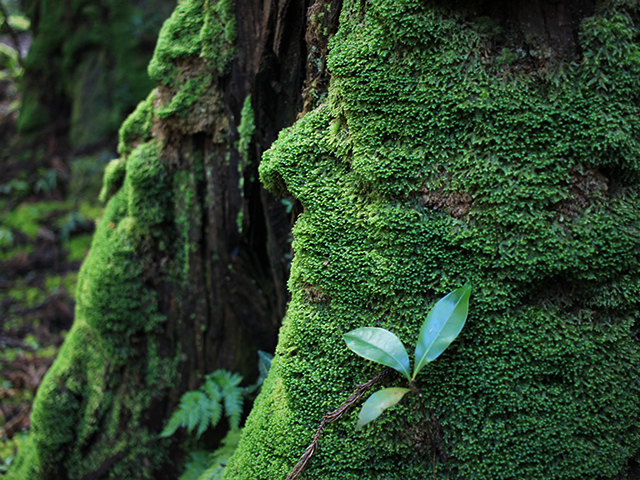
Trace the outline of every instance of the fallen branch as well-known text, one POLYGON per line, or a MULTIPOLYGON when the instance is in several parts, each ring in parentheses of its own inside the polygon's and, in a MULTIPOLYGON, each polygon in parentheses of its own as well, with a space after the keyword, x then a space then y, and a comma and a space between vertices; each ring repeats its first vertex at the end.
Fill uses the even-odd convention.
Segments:
POLYGON ((391 368, 386 368, 383 372, 367 382, 356 387, 349 398, 339 407, 335 410, 324 415, 315 435, 313 440, 302 455, 292 471, 286 478, 286 480, 295 480, 300 476, 317 449, 319 439, 323 432, 327 424, 336 422, 346 413, 350 407, 361 399, 369 388, 377 383, 384 378, 387 374, 391 372, 391 368))

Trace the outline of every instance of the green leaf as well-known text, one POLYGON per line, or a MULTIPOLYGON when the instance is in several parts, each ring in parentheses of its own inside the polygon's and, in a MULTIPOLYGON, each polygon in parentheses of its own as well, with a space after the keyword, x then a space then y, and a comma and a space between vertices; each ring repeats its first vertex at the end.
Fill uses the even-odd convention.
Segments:
POLYGON ((208 423, 208 419, 203 419, 208 399, 206 395, 200 391, 194 391, 192 392, 188 392, 184 395, 185 399, 183 404, 181 404, 181 408, 188 412, 187 424, 186 426, 189 432, 191 432, 204 420, 208 423))
POLYGON ((259 378, 257 382, 258 384, 262 384, 266 378, 270 369, 273 358, 273 355, 258 349, 259 361, 259 378))
POLYGON ((355 429, 358 430, 368 423, 374 420, 381 415, 384 410, 397 404, 410 389, 404 388, 386 388, 371 395, 364 404, 359 414, 359 419, 355 429))
POLYGON ((429 313, 420 331, 415 352, 416 363, 414 369, 413 378, 415 378, 423 366, 437 358, 456 338, 464 326, 467 316, 471 287, 467 285, 450 293, 436 303, 429 313))
POLYGON ((397 336, 385 329, 374 327, 364 327, 349 332, 343 336, 348 348, 364 358, 393 368, 402 373, 409 379, 409 360, 408 355, 402 343, 397 336))
POLYGON ((184 421, 181 415, 183 411, 179 410, 174 412, 170 418, 167 424, 160 434, 160 437, 167 437, 172 435, 179 428, 183 425, 184 421))
POLYGON ((205 381, 204 385, 202 389, 203 389, 210 399, 214 399, 216 402, 220 401, 221 395, 221 389, 219 385, 215 383, 215 381, 210 378, 205 377, 205 381))
POLYGON ((231 429, 238 429, 239 427, 241 417, 243 408, 243 402, 242 389, 236 387, 225 391, 223 396, 225 409, 225 413, 228 418, 231 429))

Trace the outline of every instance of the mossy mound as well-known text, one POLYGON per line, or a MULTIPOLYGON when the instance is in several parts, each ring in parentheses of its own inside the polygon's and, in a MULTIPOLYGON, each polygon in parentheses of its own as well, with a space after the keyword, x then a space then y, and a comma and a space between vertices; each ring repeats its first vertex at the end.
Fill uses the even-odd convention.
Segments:
POLYGON ((9 474, 9 478, 79 478, 109 469, 108 478, 152 478, 158 464, 164 460, 164 449, 156 437, 162 426, 150 430, 147 424, 151 404, 166 393, 173 383, 176 358, 158 354, 158 338, 163 332, 158 326, 166 319, 159 311, 156 295, 143 274, 149 260, 142 251, 158 241, 151 229, 165 219, 157 211, 166 199, 163 188, 167 176, 159 161, 157 145, 153 140, 137 147, 129 156, 123 186, 111 199, 98 226, 89 254, 80 271, 77 290, 76 318, 62 349, 38 390, 31 418, 30 444, 25 445, 9 474), (140 464, 141 457, 148 460, 140 464))
MULTIPOLYGON (((240 445, 225 472, 224 479, 282 479, 288 474, 313 437, 322 416, 344 402, 355 385, 373 377, 380 370, 347 350, 341 335, 360 326, 380 326, 395 332, 406 345, 413 345, 426 314, 436 298, 469 281, 473 286, 470 316, 459 340, 417 377, 430 418, 424 419, 413 396, 361 431, 355 431, 356 409, 326 429, 304 478, 320 479, 385 479, 430 478, 434 471, 441 478, 480 479, 627 479, 629 462, 640 460, 640 345, 638 341, 639 258, 640 95, 640 11, 636 5, 616 1, 581 25, 581 62, 567 61, 530 68, 515 59, 508 65, 487 57, 482 47, 493 32, 467 12, 449 10, 432 2, 376 0, 361 10, 361 2, 346 0, 328 62, 332 75, 329 101, 285 131, 264 157, 260 176, 270 190, 295 196, 305 207, 294 228, 295 257, 289 282, 292 298, 270 374, 248 420, 240 445), (439 446, 429 436, 435 422, 443 441, 439 446)), ((399 375, 386 380, 387 385, 402 385, 399 375)))

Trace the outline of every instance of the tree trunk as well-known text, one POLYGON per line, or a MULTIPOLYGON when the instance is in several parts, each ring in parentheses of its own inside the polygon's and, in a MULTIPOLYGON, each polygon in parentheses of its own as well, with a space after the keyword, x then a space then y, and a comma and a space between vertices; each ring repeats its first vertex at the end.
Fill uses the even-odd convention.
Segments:
MULTIPOLYGON (((221 367, 255 378, 257 371, 257 349, 274 351, 277 332, 288 301, 286 285, 291 252, 290 235, 291 214, 281 200, 264 190, 258 180, 257 165, 263 151, 271 145, 280 130, 294 122, 300 110, 313 108, 315 100, 303 96, 307 62, 305 31, 307 5, 299 2, 184 0, 163 27, 148 71, 158 86, 120 128, 119 157, 106 168, 102 196, 108 202, 88 256, 80 271, 75 322, 55 363, 43 381, 33 407, 31 443, 22 449, 9 479, 178 478, 184 433, 165 440, 158 437, 183 392, 199 387, 203 375, 221 367)), ((323 73, 312 71, 309 86, 322 83, 323 73)))
MULTIPOLYGON (((242 0, 183 0, 163 28, 149 72, 159 86, 121 127, 120 158, 106 169, 104 196, 110 199, 79 279, 77 318, 61 354, 43 382, 33 408, 31 446, 23 450, 9 478, 177 478, 178 438, 159 440, 157 436, 183 391, 196 387, 201 375, 218 367, 249 373, 255 349, 274 346, 277 323, 285 311, 289 213, 275 194, 291 195, 305 207, 296 220, 290 303, 270 375, 245 428, 243 439, 225 474, 225 479, 284 479, 312 439, 323 415, 341 405, 355 385, 375 376, 381 369, 347 351, 341 335, 363 325, 392 329, 411 350, 429 306, 441 295, 469 281, 474 287, 470 317, 460 339, 416 378, 424 397, 411 396, 361 431, 354 431, 357 408, 326 428, 306 472, 316 479, 499 478, 633 478, 639 443, 638 252, 638 97, 640 77, 639 10, 633 2, 611 1, 594 10, 592 2, 512 2, 332 1, 303 2, 242 0), (281 129, 294 123, 265 154, 259 172, 271 194, 258 183, 258 162, 281 129), (340 27, 326 52, 340 12, 340 27)), ((402 380, 389 374, 382 384, 402 387, 402 380)))
MULTIPOLYGON (((640 351, 638 339, 640 124, 640 10, 636 2, 603 2, 596 11, 590 1, 476 2, 346 1, 327 61, 331 76, 328 100, 280 135, 259 166, 262 179, 269 190, 299 198, 304 208, 293 229, 295 255, 289 284, 293 293, 270 374, 246 424, 241 442, 225 471, 225 480, 284 479, 313 440, 323 416, 345 402, 355 387, 378 374, 383 368, 347 350, 342 335, 360 326, 384 327, 397 334, 412 354, 421 324, 435 299, 468 282, 473 286, 470 315, 460 338, 415 379, 423 397, 412 394, 360 431, 355 430, 358 407, 324 428, 303 478, 326 479, 596 479, 639 478, 640 351)), ((400 375, 391 374, 381 385, 407 387, 400 375)))

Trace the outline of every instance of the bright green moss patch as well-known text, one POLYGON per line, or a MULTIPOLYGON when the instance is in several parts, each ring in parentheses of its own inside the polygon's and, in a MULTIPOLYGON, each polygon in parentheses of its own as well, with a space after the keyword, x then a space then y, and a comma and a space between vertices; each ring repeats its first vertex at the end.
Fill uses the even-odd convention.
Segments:
POLYGON ((120 155, 125 156, 129 154, 132 147, 139 143, 150 140, 153 121, 153 104, 156 97, 156 90, 153 90, 144 101, 140 102, 133 113, 124 121, 119 131, 119 136, 118 151, 120 155))
POLYGON ((205 118, 217 116, 220 112, 215 110, 220 100, 216 95, 216 74, 223 73, 233 58, 236 34, 234 0, 189 0, 180 3, 169 20, 164 25, 161 31, 153 58, 149 65, 149 76, 161 85, 159 95, 160 103, 155 113, 164 120, 174 116, 179 118, 191 116, 196 123, 211 123, 216 118, 205 118))
MULTIPOLYGON (((171 441, 157 441, 162 424, 152 431, 148 427, 151 403, 164 396, 173 384, 177 359, 165 351, 159 352, 158 336, 163 335, 161 326, 167 318, 159 311, 157 295, 145 274, 154 260, 149 252, 163 253, 161 245, 169 245, 156 226, 168 219, 170 194, 166 169, 159 159, 159 147, 156 140, 140 142, 140 137, 134 134, 125 148, 128 153, 126 160, 112 162, 106 173, 108 189, 111 197, 97 226, 89 253, 84 261, 77 280, 76 319, 59 355, 42 382, 33 406, 31 445, 21 452, 9 475, 10 479, 82 478, 95 473, 100 465, 110 464, 108 478, 152 478, 166 459, 166 448, 171 441), (109 175, 122 177, 109 183, 109 175)), ((90 236, 72 237, 67 245, 74 257, 83 257, 90 236)), ((45 287, 72 289, 76 280, 74 275, 49 279, 45 287)))
POLYGON ((116 192, 121 188, 126 172, 126 163, 124 158, 120 158, 109 161, 105 169, 102 189, 100 192, 100 200, 105 202, 116 192))
MULTIPOLYGON (((305 207, 294 228, 294 261, 289 283, 292 296, 271 373, 246 425, 240 446, 226 470, 224 479, 281 479, 289 473, 310 442, 323 415, 339 406, 354 388, 380 371, 349 352, 341 335, 362 325, 389 328, 404 342, 413 344, 424 317, 437 298, 469 281, 473 287, 470 316, 459 340, 418 377, 427 410, 437 417, 447 459, 436 449, 436 475, 462 479, 583 478, 626 479, 628 463, 640 454, 640 346, 637 339, 640 253, 638 201, 640 110, 636 101, 640 86, 638 7, 615 3, 598 17, 584 21, 582 30, 583 61, 538 71, 520 68, 521 57, 483 59, 480 45, 501 33, 489 24, 429 2, 376 0, 361 13, 361 2, 344 2, 340 30, 332 40, 328 66, 332 73, 329 101, 285 131, 265 155, 259 173, 269 190, 294 195, 305 207)), ((320 479, 397 479, 431 477, 435 450, 415 399, 409 398, 361 431, 355 431, 357 408, 326 429, 305 477, 320 479)), ((385 386, 400 386, 400 378, 390 376, 385 386)))
POLYGON ((204 74, 199 76, 187 79, 175 95, 171 99, 169 104, 158 109, 157 113, 160 118, 167 118, 174 114, 183 117, 189 113, 190 109, 197 99, 201 97, 210 90, 212 78, 210 74, 204 74))
POLYGON ((177 86, 176 82, 180 77, 176 63, 191 57, 200 57, 207 60, 207 65, 210 70, 222 72, 233 58, 236 33, 234 6, 233 0, 189 0, 180 2, 173 14, 164 24, 161 30, 154 56, 149 66, 149 75, 157 83, 168 86, 177 86))
POLYGON ((24 203, 7 213, 2 220, 2 225, 6 228, 12 228, 21 231, 34 240, 43 221, 48 217, 55 216, 56 212, 61 212, 69 208, 69 202, 41 202, 39 203, 24 203))

